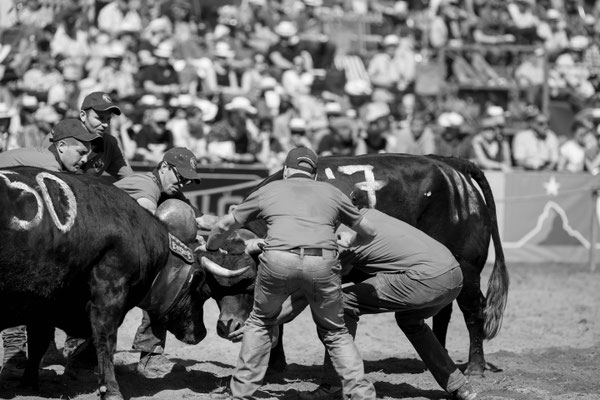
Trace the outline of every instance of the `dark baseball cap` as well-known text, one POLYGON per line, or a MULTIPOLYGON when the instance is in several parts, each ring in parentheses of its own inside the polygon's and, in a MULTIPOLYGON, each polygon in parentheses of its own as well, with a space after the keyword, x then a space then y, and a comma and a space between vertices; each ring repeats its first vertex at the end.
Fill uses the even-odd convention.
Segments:
POLYGON ((116 105, 108 94, 104 92, 92 92, 85 97, 82 104, 81 109, 84 110, 91 109, 102 112, 105 111, 110 110, 117 115, 121 115, 121 109, 116 105))
POLYGON ((184 178, 199 182, 201 179, 196 170, 197 166, 197 161, 195 156, 189 149, 181 147, 175 147, 166 152, 163 157, 163 161, 177 168, 177 170, 184 178))
POLYGON ((312 173, 316 172, 318 160, 316 153, 312 150, 308 148, 304 147, 298 147, 289 151, 285 161, 284 165, 289 167, 312 173))
POLYGON ((53 128, 51 141, 56 142, 71 137, 82 142, 90 142, 96 140, 102 140, 101 136, 96 133, 90 133, 79 119, 71 118, 67 118, 57 123, 53 128))

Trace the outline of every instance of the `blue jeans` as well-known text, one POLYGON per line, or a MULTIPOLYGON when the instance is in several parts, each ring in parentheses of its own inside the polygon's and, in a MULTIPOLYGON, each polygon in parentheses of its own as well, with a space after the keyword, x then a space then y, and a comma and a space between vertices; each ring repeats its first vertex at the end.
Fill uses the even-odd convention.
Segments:
POLYGON ((152 321, 148 313, 143 309, 143 314, 142 321, 136 332, 132 346, 134 350, 156 354, 163 354, 166 341, 167 330, 165 326, 152 321))
POLYGON ((12 327, 2 330, 3 350, 3 367, 11 364, 20 368, 24 368, 27 358, 27 333, 25 324, 20 326, 12 327))
POLYGON ((255 288, 253 309, 246 323, 238 362, 230 383, 233 399, 250 399, 261 384, 267 369, 271 347, 273 342, 273 327, 278 325, 277 318, 281 310, 281 305, 292 292, 300 293, 310 306, 319 337, 331 358, 333 368, 341 378, 345 397, 353 399, 375 399, 374 387, 364 376, 363 362, 351 336, 346 328, 343 315, 340 268, 337 252, 331 251, 329 255, 319 256, 301 256, 287 251, 265 251, 260 256, 260 264, 255 288))
MULTIPOLYGON (((458 266, 445 273, 430 279, 413 279, 405 273, 379 273, 361 282, 343 289, 345 320, 346 325, 351 335, 355 336, 360 315, 394 312, 396 321, 440 386, 450 393, 456 390, 466 382, 466 378, 457 367, 424 320, 434 315, 456 298, 462 287, 462 272, 458 266)), ((277 317, 277 322, 287 322, 300 313, 307 303, 295 292, 283 305, 281 314, 277 317)), ((321 381, 336 386, 341 385, 327 354, 325 354, 321 381)))

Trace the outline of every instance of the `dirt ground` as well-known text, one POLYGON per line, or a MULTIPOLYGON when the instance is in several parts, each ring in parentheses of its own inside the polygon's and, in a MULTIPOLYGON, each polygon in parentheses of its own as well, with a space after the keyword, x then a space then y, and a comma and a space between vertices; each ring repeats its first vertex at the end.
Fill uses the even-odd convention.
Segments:
MULTIPOLYGON (((586 266, 562 265, 509 265, 511 284, 503 327, 498 337, 484 344, 487 361, 502 369, 501 373, 486 372, 485 376, 470 379, 482 399, 547 400, 600 399, 600 270, 590 274, 586 266)), ((220 397, 231 374, 239 351, 239 344, 230 343, 216 336, 215 328, 218 312, 215 302, 209 301, 205 308, 205 322, 209 331, 207 338, 197 346, 186 346, 169 335, 166 356, 186 367, 180 372, 173 372, 162 379, 148 380, 136 374, 135 369, 138 354, 129 351, 141 314, 138 308, 130 312, 119 332, 116 360, 118 377, 125 399, 208 399, 220 397)), ((438 386, 396 326, 392 314, 362 317, 356 341, 365 361, 368 378, 375 383, 378 399, 443 399, 450 398, 438 386)), ((256 396, 266 399, 294 399, 297 392, 316 389, 323 351, 309 314, 306 310, 302 315, 286 327, 285 347, 289 364, 287 372, 265 384, 256 396)), ((74 380, 62 375, 64 368, 60 365, 50 365, 42 371, 40 393, 30 393, 17 389, 17 382, 13 380, 0 381, 0 398, 31 399, 57 399, 96 400, 95 377, 91 375, 74 380)), ((448 351, 459 364, 467 361, 468 337, 462 315, 455 304, 449 332, 448 351)), ((482 282, 486 285, 491 266, 485 269, 482 282)), ((61 346, 65 336, 57 333, 57 343, 61 346)))

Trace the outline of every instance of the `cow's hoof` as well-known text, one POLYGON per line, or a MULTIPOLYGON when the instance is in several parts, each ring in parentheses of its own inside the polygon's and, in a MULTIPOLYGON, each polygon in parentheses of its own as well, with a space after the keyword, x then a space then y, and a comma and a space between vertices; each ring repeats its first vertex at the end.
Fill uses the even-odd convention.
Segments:
POLYGON ((101 400, 124 400, 123 396, 121 394, 118 390, 111 390, 109 391, 106 386, 101 386, 99 389, 99 393, 101 400))
POLYGON ((484 364, 468 364, 467 368, 465 369, 464 374, 468 376, 475 377, 480 376, 478 377, 483 377, 485 368, 484 369, 484 364))
POLYGON ((486 366, 485 369, 495 373, 497 372, 501 372, 504 370, 496 366, 495 365, 488 362, 486 362, 486 366))

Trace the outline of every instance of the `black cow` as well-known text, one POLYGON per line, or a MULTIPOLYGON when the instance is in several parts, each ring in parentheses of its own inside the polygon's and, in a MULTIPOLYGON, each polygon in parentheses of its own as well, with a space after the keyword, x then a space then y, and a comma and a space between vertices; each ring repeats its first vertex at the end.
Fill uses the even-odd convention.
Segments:
POLYGON ((37 387, 39 363, 57 327, 74 337, 93 337, 98 357, 98 377, 100 392, 104 399, 122 399, 115 377, 113 359, 116 346, 117 330, 127 312, 144 300, 144 306, 156 321, 163 323, 178 339, 186 343, 196 344, 206 336, 203 320, 203 305, 206 298, 201 288, 204 283, 204 268, 219 272, 202 260, 200 269, 189 248, 169 233, 165 224, 142 208, 123 191, 97 178, 50 172, 35 168, 20 167, 0 170, 0 314, 0 330, 17 325, 27 325, 29 358, 23 377, 24 384, 37 387))
MULTIPOLYGON (((489 184, 482 171, 472 163, 466 160, 434 156, 417 156, 401 154, 383 154, 351 157, 326 157, 319 160, 318 181, 334 178, 348 182, 356 189, 357 201, 360 207, 374 207, 392 216, 403 220, 425 232, 448 247, 460 263, 464 278, 463 288, 457 300, 464 317, 470 336, 469 360, 466 373, 482 375, 486 366, 483 348, 483 340, 495 337, 499 331, 507 298, 509 280, 498 231, 495 204, 489 184), (489 280, 486 299, 480 290, 480 276, 487 258, 491 237, 495 251, 495 263, 489 280)), ((225 337, 239 326, 240 322, 247 318, 250 307, 246 304, 241 308, 221 308, 219 335, 225 337)), ((452 303, 433 317, 433 331, 444 346, 452 309, 452 303)), ((271 366, 281 368, 286 365, 281 340, 271 357, 271 366)), ((265 224, 257 220, 245 227, 259 236, 265 235, 265 224)), ((258 187, 282 178, 282 170, 265 179, 258 187)), ((234 280, 237 289, 232 291, 245 301, 247 297, 240 290, 244 285, 234 280)), ((361 280, 356 275, 344 279, 361 280)), ((234 264, 234 259, 223 262, 234 264)))

